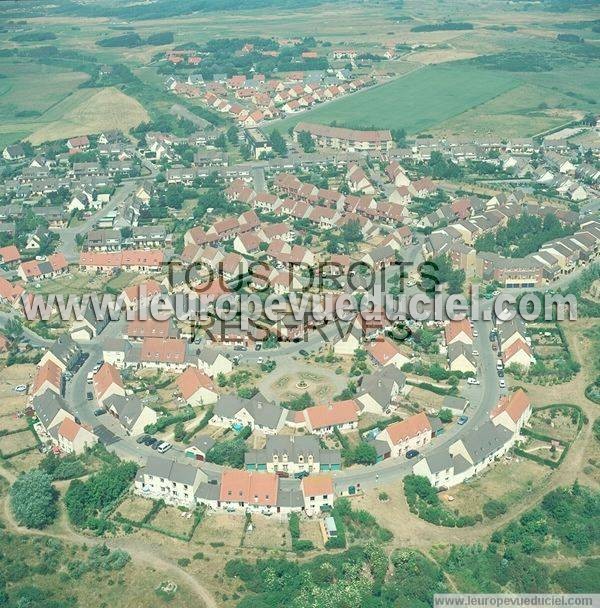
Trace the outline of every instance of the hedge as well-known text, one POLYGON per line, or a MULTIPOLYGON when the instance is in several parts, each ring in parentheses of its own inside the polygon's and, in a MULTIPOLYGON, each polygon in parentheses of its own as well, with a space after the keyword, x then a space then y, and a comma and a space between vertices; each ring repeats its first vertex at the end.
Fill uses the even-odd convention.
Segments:
POLYGON ((192 419, 196 417, 194 410, 188 407, 188 410, 181 414, 164 416, 158 419, 156 423, 148 425, 144 428, 144 433, 153 434, 162 431, 168 427, 177 423, 178 422, 184 422, 192 419))
POLYGON ((190 439, 207 426, 209 422, 213 415, 214 409, 213 405, 208 408, 203 417, 200 421, 191 431, 187 433, 184 439, 184 443, 189 443, 190 439))
POLYGON ((128 518, 121 516, 115 516, 114 519, 117 523, 128 524, 137 528, 142 528, 157 532, 166 536, 186 542, 190 542, 197 527, 203 519, 205 512, 205 508, 202 506, 195 512, 193 524, 189 532, 185 535, 178 534, 148 523, 137 522, 128 518))

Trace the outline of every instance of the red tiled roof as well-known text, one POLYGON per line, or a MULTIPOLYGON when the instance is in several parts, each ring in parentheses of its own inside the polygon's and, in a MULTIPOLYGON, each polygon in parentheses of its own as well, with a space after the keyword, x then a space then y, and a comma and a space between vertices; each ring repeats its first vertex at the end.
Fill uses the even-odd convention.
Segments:
POLYGON ((0 247, 0 260, 4 263, 9 263, 20 260, 20 253, 15 245, 8 245, 10 246, 0 247))
POLYGON ((357 421, 359 408, 355 400, 346 400, 323 405, 318 405, 305 409, 305 416, 309 421, 313 429, 317 429, 332 426, 340 425, 357 421))
POLYGON ((502 396, 497 406, 491 413, 491 418, 494 418, 503 412, 506 411, 510 417, 514 422, 518 422, 528 408, 531 404, 529 397, 523 389, 519 389, 511 395, 502 396))
POLYGON ((472 341, 473 337, 472 330, 468 319, 467 318, 457 321, 450 321, 445 327, 445 336, 446 344, 450 344, 461 332, 464 332, 472 341))
POLYGON ((324 475, 310 475, 310 476, 303 478, 301 485, 305 497, 332 495, 334 492, 332 476, 324 475))
POLYGON ((186 344, 185 340, 177 339, 167 339, 148 337, 143 340, 141 352, 141 361, 148 362, 177 363, 175 364, 184 363, 186 352, 186 344))
POLYGON ((199 388, 205 388, 212 391, 215 390, 214 384, 210 378, 196 367, 190 366, 176 380, 178 388, 181 392, 184 399, 187 400, 196 393, 199 388))
POLYGON ((220 497, 220 501, 235 502, 243 502, 256 505, 273 506, 277 503, 278 478, 275 474, 265 473, 258 473, 232 469, 225 469, 222 474, 221 480, 220 497))
POLYGON ((31 394, 35 395, 45 382, 48 382, 60 390, 61 384, 62 372, 61 368, 49 359, 46 363, 38 368, 36 374, 31 391, 31 394))
POLYGON ((103 395, 104 395, 110 386, 115 385, 123 389, 124 389, 123 383, 119 371, 112 364, 104 362, 98 372, 94 375, 93 382, 94 389, 97 399, 101 400, 103 395))
POLYGON ((432 428, 428 418, 424 412, 422 412, 406 419, 389 425, 386 429, 391 441, 395 445, 405 440, 415 437, 419 434, 431 432, 432 428))
POLYGON ((62 422, 57 433, 66 439, 71 442, 74 441, 81 428, 81 426, 69 418, 65 418, 62 422))

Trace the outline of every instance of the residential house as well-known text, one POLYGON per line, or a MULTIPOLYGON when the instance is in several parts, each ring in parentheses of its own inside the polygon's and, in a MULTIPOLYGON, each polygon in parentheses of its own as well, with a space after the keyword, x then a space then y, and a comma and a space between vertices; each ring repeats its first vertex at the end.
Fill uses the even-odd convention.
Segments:
POLYGON ((429 419, 423 411, 404 420, 390 424, 382 431, 377 436, 377 440, 387 442, 390 449, 391 457, 396 458, 406 454, 407 451, 419 449, 431 441, 433 436, 432 427, 429 419))
POLYGON ((217 402, 218 396, 214 383, 209 376, 196 367, 190 366, 178 377, 176 381, 178 388, 187 404, 193 407, 209 405, 217 402))
POLYGON ((304 417, 306 426, 309 431, 318 435, 328 435, 333 433, 335 429, 342 431, 355 430, 358 426, 359 411, 363 408, 354 400, 345 400, 310 407, 304 410, 304 417))

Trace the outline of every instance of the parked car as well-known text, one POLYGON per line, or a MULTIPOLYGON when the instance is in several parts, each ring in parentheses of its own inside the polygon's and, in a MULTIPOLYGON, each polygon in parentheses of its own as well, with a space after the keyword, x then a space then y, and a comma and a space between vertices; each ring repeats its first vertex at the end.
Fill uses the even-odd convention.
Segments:
POLYGON ((468 421, 468 417, 464 415, 461 415, 457 420, 457 424, 462 426, 463 425, 468 421))
POLYGON ((309 476, 309 472, 305 471, 301 471, 299 472, 294 474, 294 478, 299 479, 309 476))
POLYGON ((477 330, 475 328, 473 331, 473 337, 477 338, 478 336, 479 335, 477 330))
POLYGON ((493 351, 497 351, 498 347, 496 342, 493 342, 491 346, 493 351))
POLYGON ((289 473, 284 471, 276 471, 276 475, 280 478, 289 478, 289 473))
POLYGON ((147 435, 141 435, 136 439, 136 443, 141 444, 146 442, 146 440, 150 437, 147 435))
POLYGON ((94 396, 92 392, 88 392, 87 391, 86 398, 88 401, 92 401, 94 396))
POLYGON ((263 357, 259 357, 257 360, 257 362, 259 365, 263 363, 263 357))
POLYGON ((408 450, 406 453, 406 457, 407 459, 411 459, 419 455, 419 452, 420 451, 412 449, 414 450, 408 450))
POLYGON ((497 370, 502 370, 503 368, 503 363, 501 359, 498 359, 497 362, 496 366, 497 370))
POLYGON ((13 389, 17 392, 23 392, 27 391, 27 385, 23 384, 19 384, 21 385, 18 385, 13 389))
POLYGON ((168 442, 163 442, 159 444, 157 448, 157 452, 162 454, 166 452, 172 448, 174 446, 168 442))
POLYGON ((506 388, 506 384, 504 379, 502 378, 500 378, 499 381, 499 385, 502 389, 506 388))
POLYGON ((496 334, 494 330, 491 330, 489 334, 489 338, 490 342, 492 342, 496 340, 496 334))
POLYGON ((262 344, 261 343, 257 343, 255 346, 255 350, 258 351, 260 351, 262 347, 262 344))
POLYGON ((97 408, 99 409, 94 410, 93 414, 98 417, 106 413, 106 410, 102 408, 97 408))
POLYGON ((472 352, 473 356, 479 356, 479 351, 475 349, 474 348, 472 352))
POLYGON ((306 357, 310 356, 309 352, 304 349, 300 349, 302 350, 299 350, 299 354, 305 357, 306 357))
POLYGON ((144 439, 144 443, 146 446, 150 446, 156 443, 158 443, 158 440, 155 438, 151 436, 147 435, 145 441, 144 439))
POLYGON ((157 439, 153 439, 153 441, 148 445, 154 450, 156 450, 162 442, 161 442, 157 439))
POLYGON ((467 380, 467 384, 474 385, 480 385, 480 381, 476 378, 472 377, 468 377, 467 380))
POLYGON ((247 347, 244 345, 235 345, 234 348, 235 351, 247 351, 247 347))
POLYGON ((505 374, 504 371, 505 370, 499 369, 497 370, 498 376, 499 378, 503 378, 505 374))

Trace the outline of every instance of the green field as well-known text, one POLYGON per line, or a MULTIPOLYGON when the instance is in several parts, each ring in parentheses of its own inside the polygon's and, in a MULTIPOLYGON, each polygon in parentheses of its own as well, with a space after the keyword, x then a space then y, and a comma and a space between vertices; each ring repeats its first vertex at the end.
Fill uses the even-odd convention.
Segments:
POLYGON ((0 80, 0 142, 7 142, 19 139, 51 121, 56 119, 56 109, 76 90, 77 86, 88 78, 86 74, 64 70, 51 66, 39 64, 32 61, 17 61, 11 59, 0 59, 0 74, 5 75, 0 80), (24 112, 29 114, 19 115, 24 112))
POLYGON ((321 106, 311 111, 279 121, 275 126, 281 131, 286 130, 301 121, 307 121, 328 124, 334 121, 348 127, 404 128, 408 133, 418 133, 488 101, 518 86, 520 82, 514 75, 502 72, 496 72, 463 65, 442 65, 429 66, 416 70, 405 76, 376 87, 321 106))

